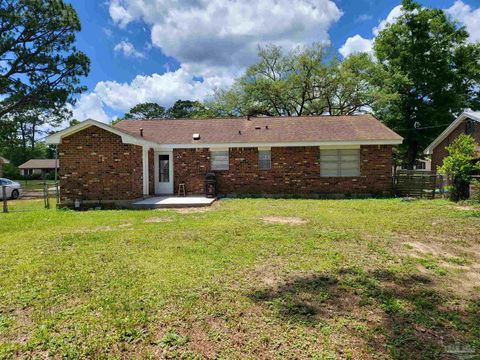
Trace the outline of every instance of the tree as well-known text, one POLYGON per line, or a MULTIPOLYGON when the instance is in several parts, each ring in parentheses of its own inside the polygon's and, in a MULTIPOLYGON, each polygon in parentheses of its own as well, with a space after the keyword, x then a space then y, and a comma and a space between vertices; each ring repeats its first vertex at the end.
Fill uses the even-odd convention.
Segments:
POLYGON ((47 109, 34 108, 30 109, 22 109, 20 113, 15 112, 6 117, 12 121, 17 132, 17 136, 20 140, 20 144, 23 149, 30 147, 30 149, 34 149, 37 141, 38 136, 45 135, 48 133, 48 129, 57 127, 71 116, 71 112, 67 108, 55 109, 47 109))
POLYGON ((0 118, 14 111, 18 112, 23 108, 33 109, 37 107, 43 109, 62 107, 66 102, 74 102, 73 95, 85 91, 85 87, 79 85, 79 77, 88 75, 89 69, 89 59, 85 54, 77 50, 75 46, 75 33, 81 30, 80 21, 73 7, 61 0, 2 0, 0 4, 0 96, 0 118))
POLYGON ((373 101, 373 88, 368 80, 368 75, 374 71, 375 65, 366 54, 352 56, 344 62, 339 62, 335 57, 328 61, 328 49, 314 43, 311 47, 302 48, 286 53, 280 47, 271 45, 258 50, 259 61, 248 68, 245 75, 236 80, 231 89, 217 91, 212 100, 208 105, 212 110, 224 116, 243 116, 248 114, 274 116, 292 116, 328 114, 333 115, 349 115, 361 111, 373 101))
POLYGON ((158 104, 149 102, 150 103, 141 103, 133 107, 124 115, 123 119, 146 119, 161 118, 165 117, 166 113, 165 112, 165 108, 158 104))
POLYGON ((466 134, 462 134, 451 143, 447 148, 449 155, 444 159, 443 164, 440 168, 440 172, 447 175, 451 182, 450 191, 450 200, 457 201, 469 198, 469 185, 472 180, 472 176, 475 171, 480 171, 480 163, 476 163, 476 149, 477 145, 472 137, 466 134))
POLYGON ((80 123, 81 122, 77 119, 73 118, 69 120, 69 127, 74 126, 80 123))
POLYGON ((167 117, 176 119, 181 118, 197 118, 208 117, 209 115, 208 111, 202 103, 198 101, 184 100, 177 100, 172 107, 169 108, 167 112, 167 117))
POLYGON ((466 108, 479 108, 480 74, 480 45, 468 43, 468 33, 464 28, 449 20, 442 10, 423 7, 411 0, 403 0, 403 14, 393 23, 380 32, 374 43, 374 50, 382 71, 370 80, 382 91, 373 107, 375 115, 405 138, 401 150, 407 168, 412 168, 421 151, 454 119, 454 115, 466 108))

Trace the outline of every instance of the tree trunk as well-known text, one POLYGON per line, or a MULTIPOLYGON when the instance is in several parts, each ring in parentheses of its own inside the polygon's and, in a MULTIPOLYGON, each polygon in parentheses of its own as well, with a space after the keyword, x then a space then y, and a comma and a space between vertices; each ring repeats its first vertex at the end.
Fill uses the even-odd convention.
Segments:
POLYGON ((406 163, 405 165, 407 169, 412 170, 413 170, 416 161, 419 148, 418 143, 416 140, 412 140, 408 145, 408 147, 406 157, 406 163))

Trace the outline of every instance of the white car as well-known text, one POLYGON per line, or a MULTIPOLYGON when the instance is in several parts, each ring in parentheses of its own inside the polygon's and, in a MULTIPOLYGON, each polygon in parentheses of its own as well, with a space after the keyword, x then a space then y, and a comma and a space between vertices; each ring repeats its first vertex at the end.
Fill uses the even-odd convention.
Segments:
POLYGON ((13 199, 17 199, 22 195, 22 191, 21 184, 5 178, 0 178, 0 201, 2 200, 3 196, 3 189, 2 191, 3 186, 6 186, 6 194, 7 198, 13 199))

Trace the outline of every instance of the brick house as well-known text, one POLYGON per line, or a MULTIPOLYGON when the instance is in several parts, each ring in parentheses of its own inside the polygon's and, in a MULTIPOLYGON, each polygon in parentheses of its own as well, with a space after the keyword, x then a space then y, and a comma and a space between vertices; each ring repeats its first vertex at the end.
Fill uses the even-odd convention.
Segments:
POLYGON ((478 147, 478 153, 480 158, 480 136, 480 112, 464 112, 450 125, 425 149, 424 153, 427 155, 431 155, 431 167, 432 171, 437 171, 437 168, 443 164, 443 160, 448 154, 446 147, 452 143, 460 134, 464 134, 471 135, 476 140, 478 147))
POLYGON ((127 201, 160 194, 175 194, 180 183, 185 184, 187 194, 203 194, 205 174, 212 172, 216 174, 219 195, 282 195, 369 194, 389 193, 391 189, 392 163, 392 147, 402 142, 402 138, 370 115, 357 116, 260 117, 224 119, 122 120, 113 127, 93 120, 88 120, 49 136, 46 143, 58 145, 61 202, 70 203, 77 199, 85 201, 127 201))

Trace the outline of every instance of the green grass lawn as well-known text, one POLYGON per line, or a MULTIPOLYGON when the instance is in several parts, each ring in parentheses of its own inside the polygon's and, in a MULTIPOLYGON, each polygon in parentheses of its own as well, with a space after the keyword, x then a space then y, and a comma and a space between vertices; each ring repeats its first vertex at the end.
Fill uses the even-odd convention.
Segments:
MULTIPOLYGON (((221 201, 208 210, 106 211, 77 212, 51 209, 0 214, 0 358, 230 358, 399 359, 456 359, 448 351, 455 342, 480 354, 480 207, 460 206, 443 200, 403 202, 399 200, 291 200, 243 199, 221 201)), ((34 208, 35 202, 14 203, 17 211, 25 207, 34 208)))
MULTIPOLYGON (((24 191, 43 191, 44 184, 43 180, 13 180, 20 183, 24 191)), ((55 181, 53 180, 45 180, 45 181, 48 185, 50 189, 51 188, 55 186, 55 181)))

